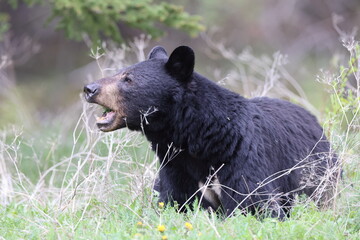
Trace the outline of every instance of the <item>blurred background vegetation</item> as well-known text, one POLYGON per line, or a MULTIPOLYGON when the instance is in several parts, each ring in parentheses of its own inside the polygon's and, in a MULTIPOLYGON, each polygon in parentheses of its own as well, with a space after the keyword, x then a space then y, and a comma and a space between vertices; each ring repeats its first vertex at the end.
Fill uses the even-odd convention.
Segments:
MULTIPOLYGON (((58 114, 78 100, 83 84, 98 76, 99 70, 90 55, 90 48, 101 46, 101 42, 111 42, 118 46, 131 42, 142 33, 153 37, 147 49, 155 45, 163 45, 170 51, 178 45, 189 45, 197 51, 197 71, 217 81, 223 79, 234 66, 212 51, 205 38, 221 43, 237 52, 249 48, 255 56, 270 55, 278 51, 287 57, 286 71, 303 87, 311 102, 317 107, 323 109, 326 104, 326 92, 314 81, 321 68, 330 69, 348 60, 339 40, 339 35, 334 27, 333 14, 341 15, 342 21, 337 25, 347 32, 352 32, 356 24, 360 22, 360 3, 356 0, 301 0, 272 0, 257 2, 247 0, 205 1, 175 0, 167 1, 141 0, 76 1, 60 0, 2 0, 0 4, 0 54, 3 63, 1 85, 16 85, 25 101, 28 114, 38 116, 36 122, 40 122, 50 115, 58 114), (214 69, 221 69, 215 73, 214 69)), ((20 117, 12 111, 6 111, 7 115, 1 114, 0 125, 15 123, 20 117)), ((231 84, 231 88, 241 93, 235 84, 231 84)), ((0 100, 4 103, 4 94, 0 94, 0 100)), ((10 110, 17 106, 9 105, 10 110)))

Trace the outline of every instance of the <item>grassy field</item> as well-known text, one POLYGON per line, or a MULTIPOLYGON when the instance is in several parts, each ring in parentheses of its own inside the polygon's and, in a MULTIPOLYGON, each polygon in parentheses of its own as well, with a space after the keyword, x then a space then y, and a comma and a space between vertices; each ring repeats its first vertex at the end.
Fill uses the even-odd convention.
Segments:
MULTIPOLYGON (((260 220, 253 216, 244 216, 240 214, 228 219, 217 218, 215 214, 202 210, 195 204, 194 211, 184 214, 178 213, 176 208, 159 205, 151 189, 158 170, 157 160, 146 141, 141 134, 124 130, 104 134, 99 132, 94 125, 94 115, 99 110, 81 101, 57 115, 47 116, 37 115, 26 98, 29 93, 24 89, 10 87, 0 92, 0 109, 3 116, 0 120, 0 175, 1 179, 0 204, 0 239, 360 239, 360 100, 359 72, 356 67, 359 61, 359 47, 351 54, 349 66, 340 68, 338 73, 333 74, 325 73, 317 78, 331 94, 329 108, 321 114, 324 128, 339 156, 344 172, 343 180, 339 183, 333 203, 327 209, 318 209, 310 199, 300 197, 288 220, 284 221, 268 218, 260 220), (355 79, 355 85, 349 88, 347 79, 355 79)), ((269 79, 282 87, 270 93, 311 107, 302 94, 294 95, 290 90, 284 91, 284 84, 278 76, 285 78, 280 63, 269 79)), ((250 75, 260 79, 262 69, 250 75)), ((260 62, 247 58, 249 66, 260 62)), ((264 88, 260 93, 265 95, 270 89, 264 88)), ((274 64, 269 62, 269 70, 274 69, 274 64)), ((291 87, 297 89, 297 84, 291 87)))

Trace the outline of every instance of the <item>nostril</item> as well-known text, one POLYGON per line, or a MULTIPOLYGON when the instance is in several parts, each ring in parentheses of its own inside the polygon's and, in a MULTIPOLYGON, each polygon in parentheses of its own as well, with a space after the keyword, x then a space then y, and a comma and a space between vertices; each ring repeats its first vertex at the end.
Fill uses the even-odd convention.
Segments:
POLYGON ((92 83, 94 84, 89 84, 84 87, 84 93, 89 97, 91 97, 98 93, 99 89, 99 85, 97 84, 92 83))

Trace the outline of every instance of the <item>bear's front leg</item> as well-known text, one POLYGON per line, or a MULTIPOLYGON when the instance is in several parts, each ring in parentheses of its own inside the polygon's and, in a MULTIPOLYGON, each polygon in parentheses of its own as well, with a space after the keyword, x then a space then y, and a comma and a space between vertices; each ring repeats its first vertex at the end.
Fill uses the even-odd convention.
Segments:
POLYGON ((169 203, 173 206, 175 202, 179 205, 180 209, 185 209, 183 206, 184 204, 191 205, 195 199, 196 192, 198 191, 197 185, 198 185, 197 181, 182 168, 178 166, 174 166, 169 164, 164 166, 160 170, 159 181, 156 187, 160 194, 159 199, 160 202, 169 203))

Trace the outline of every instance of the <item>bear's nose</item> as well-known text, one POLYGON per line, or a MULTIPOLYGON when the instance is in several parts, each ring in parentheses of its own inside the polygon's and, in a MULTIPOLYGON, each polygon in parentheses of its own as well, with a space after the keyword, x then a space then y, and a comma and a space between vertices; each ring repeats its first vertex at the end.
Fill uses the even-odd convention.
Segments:
POLYGON ((84 88, 85 97, 88 102, 91 102, 93 97, 98 94, 100 89, 100 85, 96 83, 93 83, 86 85, 84 88))

